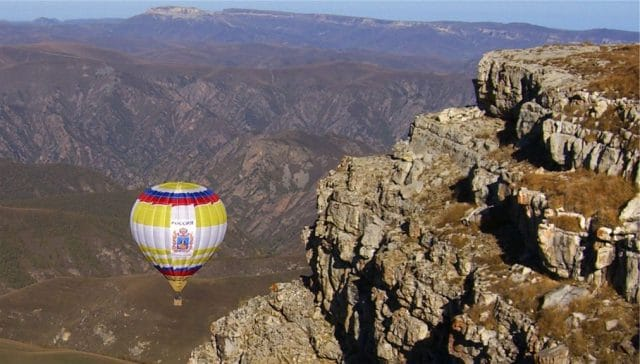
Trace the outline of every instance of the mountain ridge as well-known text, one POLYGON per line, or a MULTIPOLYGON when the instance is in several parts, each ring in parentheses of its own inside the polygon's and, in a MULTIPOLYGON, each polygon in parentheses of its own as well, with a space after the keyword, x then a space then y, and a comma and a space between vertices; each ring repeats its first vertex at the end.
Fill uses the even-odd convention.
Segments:
MULTIPOLYGON (((443 59, 460 64, 477 61, 485 51, 500 48, 520 48, 550 43, 585 42, 602 43, 631 42, 638 41, 638 32, 595 29, 584 31, 573 31, 554 29, 523 23, 477 23, 448 21, 434 22, 397 21, 322 14, 307 14, 239 9, 227 9, 217 12, 209 12, 195 8, 175 8, 177 14, 182 11, 199 15, 189 22, 190 18, 160 18, 152 12, 110 22, 89 21, 52 23, 42 24, 25 22, 18 24, 7 22, 0 25, 0 44, 10 44, 51 40, 64 40, 86 43, 136 53, 152 48, 161 49, 174 44, 257 43, 330 50, 370 52, 367 58, 375 62, 393 55, 411 56, 425 59, 443 59)), ((429 65, 424 60, 420 65, 429 65)), ((172 10, 162 10, 166 13, 172 10)))

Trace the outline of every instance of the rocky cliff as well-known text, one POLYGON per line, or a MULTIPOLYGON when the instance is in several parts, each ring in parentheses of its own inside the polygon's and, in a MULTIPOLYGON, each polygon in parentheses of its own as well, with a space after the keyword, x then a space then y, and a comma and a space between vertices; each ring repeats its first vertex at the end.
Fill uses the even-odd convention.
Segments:
POLYGON ((212 341, 192 352, 192 363, 217 362, 519 362, 556 363, 604 361, 627 362, 638 360, 638 268, 639 264, 638 119, 638 46, 555 46, 527 50, 491 52, 480 61, 477 84, 478 107, 451 109, 416 117, 408 139, 397 144, 389 155, 357 158, 347 156, 317 187, 317 222, 302 233, 312 274, 301 282, 273 285, 271 295, 257 298, 211 325, 212 341), (631 72, 618 80, 620 67, 631 72))

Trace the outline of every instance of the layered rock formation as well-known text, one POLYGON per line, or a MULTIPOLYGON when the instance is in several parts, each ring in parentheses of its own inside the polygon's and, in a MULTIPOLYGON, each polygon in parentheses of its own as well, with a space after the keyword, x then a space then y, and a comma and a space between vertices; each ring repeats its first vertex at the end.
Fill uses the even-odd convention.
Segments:
MULTIPOLYGON (((540 152, 538 162, 550 162, 552 167, 563 169, 583 168, 608 175, 621 176, 635 183, 635 193, 640 185, 640 105, 638 99, 638 46, 553 46, 515 52, 503 51, 488 53, 479 63, 477 89, 478 104, 490 114, 504 118, 510 122, 522 151, 540 152), (544 152, 535 149, 535 145, 542 145, 544 152)), ((638 302, 640 298, 638 277, 639 257, 638 233, 640 229, 640 216, 635 208, 638 195, 627 203, 624 211, 618 211, 622 206, 613 206, 616 216, 602 219, 602 208, 590 216, 584 216, 584 211, 566 211, 568 206, 550 206, 544 193, 523 188, 512 193, 520 226, 532 253, 537 254, 546 269, 561 278, 586 278, 598 285, 609 279, 629 301, 638 302), (562 228, 553 222, 574 220, 572 229, 562 228)), ((506 171, 484 170, 475 174, 491 175, 494 183, 506 189, 513 184, 512 177, 504 178, 506 171)), ((505 196, 481 196, 475 201, 490 203, 505 202, 505 196)), ((596 192, 585 190, 585 194, 614 192, 611 184, 596 192)), ((478 184, 487 181, 483 175, 478 184)))
POLYGON ((478 104, 491 115, 504 118, 513 122, 518 138, 538 140, 542 139, 552 161, 565 168, 584 168, 612 175, 622 175, 640 183, 638 167, 640 157, 638 129, 640 125, 640 111, 638 103, 637 67, 634 74, 633 63, 638 64, 638 46, 591 46, 578 45, 574 46, 551 46, 515 52, 509 51, 489 52, 478 65, 477 98, 478 104))
POLYGON ((446 110, 416 117, 408 140, 398 143, 390 155, 360 158, 346 157, 319 185, 316 224, 304 230, 303 237, 312 274, 305 282, 281 286, 269 297, 257 298, 212 325, 212 341, 193 352, 191 362, 258 362, 266 357, 288 362, 515 362, 562 363, 599 360, 630 361, 638 359, 638 305, 638 197, 638 166, 637 135, 638 95, 614 97, 608 94, 629 90, 606 89, 597 94, 589 88, 600 83, 564 70, 552 61, 560 57, 595 57, 593 47, 559 46, 528 50, 490 53, 479 63, 478 107, 446 110), (579 89, 585 109, 593 97, 595 108, 614 105, 620 121, 613 124, 604 111, 585 115, 565 107, 578 100, 572 90, 579 89), (595 182, 604 198, 575 199, 574 182, 586 194, 595 182), (292 312, 284 313, 278 294, 280 287, 287 290, 292 312), (547 170, 586 167, 605 174, 581 172, 547 170), (627 206, 620 213, 616 200, 627 206), (555 130, 544 126, 568 124, 555 130), (571 111, 572 118, 561 117, 571 111), (333 332, 333 341, 325 333, 333 332))

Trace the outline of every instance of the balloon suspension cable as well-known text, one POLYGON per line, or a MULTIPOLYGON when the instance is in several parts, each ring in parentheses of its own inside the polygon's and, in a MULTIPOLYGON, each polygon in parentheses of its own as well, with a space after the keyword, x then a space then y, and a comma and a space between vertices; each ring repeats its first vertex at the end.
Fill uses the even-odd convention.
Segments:
POLYGON ((182 306, 182 297, 181 292, 176 292, 174 296, 173 303, 174 306, 182 306))

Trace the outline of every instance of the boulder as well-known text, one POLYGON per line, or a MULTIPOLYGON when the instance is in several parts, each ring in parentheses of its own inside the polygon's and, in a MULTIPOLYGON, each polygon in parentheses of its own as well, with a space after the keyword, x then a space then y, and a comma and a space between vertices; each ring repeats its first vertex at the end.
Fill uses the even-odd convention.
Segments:
POLYGON ((543 296, 542 309, 547 309, 556 307, 567 308, 570 303, 577 299, 584 298, 588 297, 590 293, 588 289, 569 285, 564 285, 548 293, 543 296))
POLYGON ((580 269, 583 258, 583 253, 584 247, 581 246, 581 237, 579 233, 570 232, 555 228, 553 225, 541 224, 538 228, 538 240, 539 252, 543 258, 542 262, 545 268, 562 278, 576 277, 580 275, 580 269))
POLYGON ((639 193, 625 205, 624 209, 621 212, 619 217, 621 221, 628 222, 636 222, 640 223, 640 193, 639 193))

